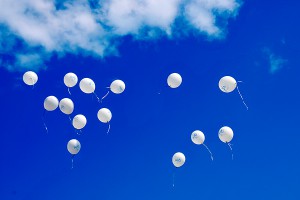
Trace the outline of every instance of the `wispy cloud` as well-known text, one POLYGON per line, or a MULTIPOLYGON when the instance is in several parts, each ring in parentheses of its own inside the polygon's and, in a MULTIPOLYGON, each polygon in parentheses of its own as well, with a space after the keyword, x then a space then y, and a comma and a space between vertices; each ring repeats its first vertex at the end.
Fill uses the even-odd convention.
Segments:
POLYGON ((274 54, 269 48, 264 48, 263 51, 267 57, 268 58, 269 66, 269 71, 272 75, 273 74, 277 72, 281 69, 282 69, 284 65, 288 62, 288 60, 283 58, 279 56, 274 54))
POLYGON ((195 29, 201 35, 211 38, 220 38, 224 37, 224 31, 228 18, 236 16, 240 5, 237 0, 118 0, 78 0, 74 1, 68 0, 63 1, 49 0, 21 0, 17 1, 5 0, 1 0, 0 13, 0 59, 6 68, 10 70, 20 70, 27 68, 41 69, 45 66, 43 62, 48 59, 54 54, 63 55, 67 53, 85 55, 91 55, 97 57, 102 57, 108 55, 117 53, 117 48, 116 44, 119 38, 129 35, 138 40, 151 39, 157 39, 161 37, 176 38, 188 32, 195 32, 195 29))

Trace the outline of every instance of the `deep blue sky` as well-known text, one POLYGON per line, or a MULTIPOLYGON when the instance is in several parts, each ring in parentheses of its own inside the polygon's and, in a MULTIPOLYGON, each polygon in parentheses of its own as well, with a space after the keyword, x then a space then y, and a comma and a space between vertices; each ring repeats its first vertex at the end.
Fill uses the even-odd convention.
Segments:
POLYGON ((25 85, 22 81, 23 73, 13 72, 0 68, 1 121, 0 170, 0 200, 58 200, 103 199, 110 200, 119 199, 142 200, 189 199, 250 199, 300 199, 299 187, 300 181, 299 166, 300 168, 298 123, 300 110, 299 101, 299 43, 300 28, 298 24, 300 3, 296 1, 262 1, 255 0, 244 2, 236 18, 229 21, 227 38, 220 40, 208 41, 200 36, 191 36, 174 40, 161 39, 157 41, 139 42, 126 37, 120 47, 120 57, 107 57, 103 60, 71 55, 60 58, 54 58, 47 63, 49 69, 38 72, 39 80, 34 89, 25 85), (42 120, 44 98, 50 95, 54 95, 61 99, 69 96, 75 103, 75 110, 72 116, 80 113, 86 116, 88 122, 81 136, 76 135, 66 116, 58 110, 45 114, 49 131, 46 135, 42 120), (63 82, 63 76, 69 72, 75 72, 81 78, 90 77, 96 82, 96 94, 102 97, 106 92, 106 87, 115 79, 122 79, 126 84, 126 91, 120 95, 111 94, 100 105, 93 96, 82 93, 78 86, 71 89, 71 98, 63 82), (229 94, 222 93, 218 87, 218 80, 225 75, 230 75, 243 82, 239 87, 249 107, 248 112, 243 105, 237 91, 229 94), (225 125, 230 126, 234 132, 233 144, 234 159, 232 162, 229 148, 220 141, 217 134, 220 127, 225 125), (195 146, 190 139, 190 133, 197 129, 202 130, 206 136, 206 143, 214 154, 215 161, 211 161, 207 152, 203 146, 195 146), (66 147, 67 142, 74 137, 81 142, 82 148, 74 161, 75 168, 71 170, 71 159, 66 147), (111 133, 106 135, 107 126, 98 121, 97 112, 102 106, 112 110, 111 133), (183 80, 182 86, 175 90, 169 89, 166 84, 166 77, 173 72, 181 73, 183 80), (171 161, 172 155, 179 150, 186 155, 186 163, 182 168, 175 169, 171 161), (175 173, 175 188, 172 187, 172 177, 175 173), (271 65, 277 69, 272 72, 271 65))

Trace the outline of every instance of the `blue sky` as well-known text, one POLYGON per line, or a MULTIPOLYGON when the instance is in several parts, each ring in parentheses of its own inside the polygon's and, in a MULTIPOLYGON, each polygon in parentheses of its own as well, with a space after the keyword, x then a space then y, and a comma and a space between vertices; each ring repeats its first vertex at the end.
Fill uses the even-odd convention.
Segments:
MULTIPOLYGON (((216 1, 211 5, 202 6, 208 1, 189 1, 185 4, 180 1, 163 2, 160 8, 168 8, 171 13, 162 18, 156 7, 142 7, 123 1, 136 15, 134 20, 114 15, 116 9, 121 7, 114 1, 105 1, 108 14, 104 21, 108 27, 103 33, 96 28, 89 31, 74 31, 72 23, 60 24, 52 29, 53 24, 41 25, 40 21, 22 21, 18 24, 7 17, 22 19, 18 9, 0 15, 1 31, 1 46, 0 88, 2 111, 1 123, 0 168, 0 197, 5 200, 100 199, 235 199, 300 199, 298 188, 300 181, 299 135, 297 131, 300 107, 298 102, 299 94, 298 82, 299 66, 299 38, 300 30, 297 24, 299 3, 295 1, 243 1, 237 6, 235 1, 216 1), (67 117, 58 110, 46 113, 46 122, 50 133, 45 132, 42 120, 44 98, 53 94, 59 99, 70 97, 75 103, 74 114, 84 114, 87 118, 87 125, 80 136, 76 134, 67 117), (71 97, 63 83, 63 76, 69 72, 75 72, 80 79, 88 77, 95 81, 98 96, 105 95, 107 86, 115 79, 122 79, 126 84, 126 91, 119 95, 110 94, 101 105, 93 96, 82 93, 77 85, 71 89, 71 97), (244 82, 238 85, 250 110, 245 109, 236 90, 228 95, 218 89, 218 80, 226 74, 244 82), (233 144, 234 156, 232 161, 228 146, 218 139, 218 130, 225 125, 230 126, 234 132, 233 144), (195 8, 202 10, 197 17, 203 18, 203 12, 217 21, 211 22, 209 16, 203 23, 193 24, 193 20, 188 17, 191 13, 172 12, 172 8, 187 8, 190 4, 195 8), (190 134, 199 128, 206 136, 206 143, 214 154, 214 162, 210 160, 209 154, 203 146, 195 146, 190 139, 190 134), (104 106, 112 111, 111 132, 106 134, 107 126, 97 120, 97 111, 104 106), (68 141, 75 138, 81 142, 82 148, 74 160, 74 169, 71 169, 71 158, 66 147, 68 141), (22 74, 29 69, 36 71, 40 80, 33 89, 22 82, 22 74), (166 83, 167 76, 175 71, 182 75, 183 83, 178 89, 169 89, 166 83), (186 162, 181 168, 175 169, 171 161, 172 155, 179 151, 185 154, 186 162), (26 23, 36 24, 35 30, 46 30, 40 35, 32 35, 26 23), (102 34, 100 40, 108 42, 104 46, 93 34, 102 34), (60 29, 64 28, 72 33, 72 37, 60 29), (172 187, 172 176, 175 175, 175 187, 172 187), (150 20, 158 18, 162 22, 156 23, 150 20), (18 30, 14 25, 22 26, 18 30), (228 7, 220 7, 220 3, 228 7)), ((75 5, 67 7, 63 15, 50 11, 48 21, 54 16, 67 17, 74 11, 89 14, 84 0, 75 5)), ((18 4, 20 8, 28 7, 35 11, 52 10, 43 4, 34 8, 31 0, 18 4)), ((83 19, 99 21, 94 12, 99 8, 97 2, 93 1, 90 18, 83 19)), ((10 6, 9 1, 0 1, 1 7, 10 6)), ((63 7, 64 3, 55 5, 63 7)))

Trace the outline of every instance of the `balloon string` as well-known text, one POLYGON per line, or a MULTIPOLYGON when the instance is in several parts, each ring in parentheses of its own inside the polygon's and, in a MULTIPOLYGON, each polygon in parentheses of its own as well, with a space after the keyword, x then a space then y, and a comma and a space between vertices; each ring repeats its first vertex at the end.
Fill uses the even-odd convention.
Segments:
POLYGON ((101 103, 99 98, 94 91, 93 93, 97 99, 98 102, 101 103))
POLYGON ((71 164, 71 169, 75 168, 74 167, 74 155, 72 155, 71 160, 72 166, 71 164))
POLYGON ((103 99, 107 97, 110 91, 108 91, 101 99, 101 104, 103 100, 103 99))
POLYGON ((82 131, 80 130, 76 130, 76 134, 79 135, 83 134, 82 133, 82 131))
POLYGON ((48 129, 45 123, 46 122, 43 123, 46 130, 47 135, 48 133, 48 129))
POLYGON ((164 90, 164 88, 159 88, 158 92, 157 93, 159 96, 164 90))
POLYGON ((68 86, 68 92, 71 96, 70 88, 68 86))
POLYGON ((110 131, 110 127, 111 127, 109 122, 106 123, 108 123, 108 126, 107 135, 110 131))
POLYGON ((248 111, 248 107, 245 102, 242 96, 238 87, 237 85, 237 89, 240 96, 244 105, 245 105, 245 106, 248 111))
POLYGON ((203 143, 204 146, 208 151, 210 153, 211 159, 213 162, 213 157, 212 153, 208 147, 203 143))
POLYGON ((172 180, 172 185, 174 188, 175 184, 175 173, 173 173, 172 177, 173 175, 172 180))
POLYGON ((72 120, 69 114, 68 117, 71 124, 72 126, 73 124, 72 125, 72 120))
POLYGON ((232 161, 233 159, 233 154, 232 143, 231 145, 228 141, 227 143, 231 151, 232 155, 232 161))
POLYGON ((44 110, 42 118, 43 122, 43 124, 47 133, 48 133, 48 129, 45 122, 45 116, 46 110, 44 110))

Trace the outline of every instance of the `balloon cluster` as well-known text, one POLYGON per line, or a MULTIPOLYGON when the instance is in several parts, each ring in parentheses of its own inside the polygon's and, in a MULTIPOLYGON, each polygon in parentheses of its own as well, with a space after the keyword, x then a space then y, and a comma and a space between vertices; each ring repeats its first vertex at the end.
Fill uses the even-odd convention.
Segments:
MULTIPOLYGON (((125 89, 125 83, 121 80, 116 80, 112 82, 106 95, 100 100, 95 93, 96 86, 93 80, 89 78, 84 78, 80 81, 79 86, 82 92, 89 94, 93 93, 97 98, 101 102, 108 95, 110 91, 116 94, 121 94, 125 89)), ((44 108, 48 111, 54 111, 58 106, 64 114, 69 115, 74 111, 74 104, 72 100, 68 98, 64 98, 60 101, 54 96, 48 96, 44 102, 44 108)), ((239 94, 243 102, 247 109, 248 109, 238 88, 237 81, 233 77, 229 76, 225 76, 220 79, 219 84, 219 89, 225 93, 229 93, 233 91, 237 88, 239 94)), ((230 143, 233 138, 233 131, 229 126, 225 126, 219 129, 218 135, 220 140, 228 145, 232 151, 231 145, 230 143)), ((213 156, 211 152, 204 142, 205 140, 205 136, 203 132, 199 130, 192 131, 191 138, 192 142, 197 145, 203 145, 207 149, 210 154, 212 160, 213 160, 213 156)), ((87 120, 85 116, 81 114, 77 114, 71 121, 70 115, 69 118, 72 124, 75 129, 80 130, 86 126, 87 120)), ((167 81, 168 86, 174 89, 179 87, 182 82, 182 78, 180 74, 176 73, 173 73, 168 76, 167 81)), ((111 111, 107 108, 102 108, 98 111, 97 116, 100 122, 105 123, 109 123, 112 117, 111 111)), ((73 73, 67 73, 64 77, 64 84, 68 87, 68 91, 71 96, 70 88, 76 85, 78 81, 78 77, 73 73)), ((74 156, 80 151, 81 146, 79 140, 73 139, 68 142, 67 147, 68 151, 74 156)), ((33 71, 28 71, 23 75, 23 79, 26 84, 34 86, 38 80, 38 76, 33 71)), ((184 165, 186 159, 184 153, 178 152, 173 155, 172 160, 173 165, 178 168, 184 165)), ((110 124, 107 132, 108 133, 110 129, 110 124)), ((44 123, 46 130, 48 129, 44 123)), ((232 158, 233 160, 233 153, 232 158)))
MULTIPOLYGON (((239 94, 242 100, 242 101, 247 109, 248 111, 248 108, 238 88, 237 82, 233 77, 229 76, 223 76, 219 81, 219 88, 222 92, 227 93, 234 91, 236 87, 237 89, 239 94)), ((218 135, 219 139, 224 143, 226 143, 229 147, 232 153, 232 148, 230 143, 233 138, 233 131, 230 127, 226 126, 224 126, 219 130, 218 135)), ((199 130, 196 130, 192 132, 191 137, 192 142, 197 145, 201 145, 201 144, 207 149, 210 154, 211 158, 211 160, 213 160, 213 156, 209 148, 204 144, 205 138, 205 136, 203 132, 199 130)), ((176 88, 180 86, 182 82, 182 77, 177 73, 174 73, 170 74, 167 80, 168 85, 172 88, 176 88)), ((173 165, 177 168, 179 168, 183 166, 186 160, 186 159, 185 155, 181 152, 177 152, 172 156, 172 161, 173 165)), ((173 175, 173 188, 174 186, 174 173, 173 175)), ((232 160, 233 158, 233 152, 232 155, 232 160)))
MULTIPOLYGON (((54 111, 59 107, 61 112, 69 116, 69 119, 76 130, 81 130, 86 126, 87 122, 86 117, 82 114, 78 114, 71 119, 70 115, 74 112, 74 105, 73 101, 69 98, 64 98, 59 101, 56 96, 47 96, 44 101, 44 108, 45 110, 43 116, 43 120, 46 111, 54 111)), ((79 86, 81 91, 87 94, 93 93, 97 98, 100 103, 100 100, 95 93, 96 86, 93 80, 89 78, 84 78, 80 81, 79 86)), ((98 110, 97 116, 100 122, 104 123, 108 123, 108 127, 107 134, 110 130, 110 126, 109 122, 112 120, 112 115, 111 111, 107 108, 102 108, 98 110)), ((79 141, 75 139, 71 139, 67 144, 67 149, 72 156, 72 169, 73 167, 73 157, 78 154, 81 148, 81 145, 79 141)), ((63 80, 68 89, 68 93, 71 95, 70 88, 74 87, 78 83, 78 78, 76 74, 72 73, 67 73, 63 80)), ((109 87, 110 91, 116 94, 121 94, 125 89, 125 83, 121 80, 114 80, 109 87)), ((38 77, 36 73, 31 71, 27 71, 23 76, 24 83, 28 85, 33 86, 37 83, 38 77)), ((44 125, 47 132, 48 132, 48 129, 44 120, 44 125)), ((109 91, 101 100, 101 102, 108 95, 109 91)))
MULTIPOLYGON (((223 76, 219 81, 219 87, 221 91, 225 93, 229 93, 233 91, 237 88, 238 90, 237 82, 233 77, 229 76, 223 76)), ((226 126, 224 126, 219 130, 218 135, 220 140, 228 145, 232 152, 232 148, 230 143, 233 138, 233 131, 230 127, 226 126)), ((203 132, 199 130, 195 130, 191 135, 191 139, 194 144, 199 145, 203 144, 205 147, 209 152, 212 160, 213 160, 213 156, 211 152, 208 147, 204 144, 205 138, 205 136, 203 132)), ((172 88, 177 88, 181 85, 182 81, 182 77, 177 73, 173 73, 168 76, 167 82, 171 89, 172 88)), ((178 152, 173 155, 172 160, 173 165, 177 168, 178 168, 184 165, 186 159, 184 154, 182 152, 178 152)), ((248 111, 248 108, 244 101, 242 96, 240 92, 238 91, 243 102, 247 109, 248 111)), ((232 155, 232 160, 233 158, 233 153, 232 155)))
MULTIPOLYGON (((219 138, 221 141, 230 145, 230 143, 229 143, 233 138, 233 131, 230 127, 226 126, 225 126, 221 128, 218 133, 219 138)), ((199 145, 203 144, 207 149, 211 155, 211 159, 213 160, 213 158, 212 154, 208 148, 204 143, 205 139, 205 136, 203 132, 198 130, 195 130, 191 135, 191 139, 194 144, 199 145)), ((174 154, 172 158, 172 161, 175 167, 180 167, 184 164, 186 159, 184 154, 180 152, 178 152, 174 154)))

